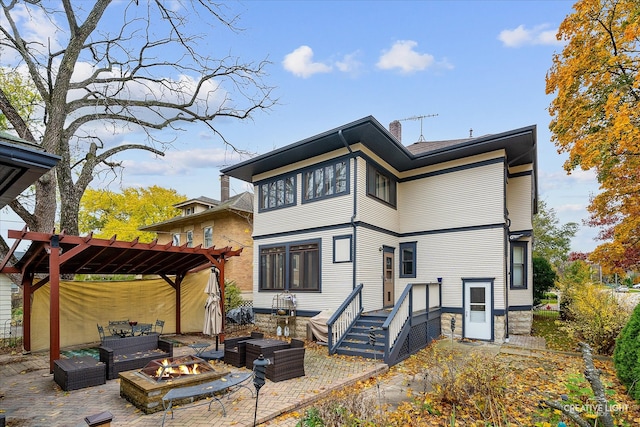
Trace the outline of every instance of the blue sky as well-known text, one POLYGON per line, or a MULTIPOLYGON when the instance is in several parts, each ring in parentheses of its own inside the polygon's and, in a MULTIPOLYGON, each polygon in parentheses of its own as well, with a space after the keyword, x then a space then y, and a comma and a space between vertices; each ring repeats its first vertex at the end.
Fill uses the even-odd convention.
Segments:
MULTIPOLYGON (((216 124, 218 130, 238 148, 261 154, 370 115, 386 126, 393 120, 429 114, 422 122, 422 134, 426 140, 466 138, 472 128, 474 137, 537 124, 540 197, 555 210, 561 223, 572 221, 581 224, 586 217, 590 194, 598 190, 593 173, 578 171, 568 176, 561 167, 567 155, 559 155, 550 140, 548 107, 553 97, 545 95, 545 76, 551 64, 552 56, 563 48, 554 38, 558 26, 572 10, 573 1, 260 1, 226 2, 229 14, 239 13, 238 25, 244 31, 211 34, 201 46, 213 56, 236 55, 246 61, 267 59, 273 63, 267 69, 266 83, 276 87, 274 94, 280 102, 270 111, 256 114, 253 120, 244 122, 221 121, 216 124)), ((96 179, 93 185, 118 190, 118 186, 146 186, 156 184, 175 189, 189 198, 201 196, 219 197, 219 169, 240 160, 202 127, 192 126, 182 133, 163 159, 144 153, 128 153, 120 158, 126 165, 122 178, 108 183, 96 179)), ((583 226, 572 243, 572 250, 589 251, 596 247, 595 231, 583 226)), ((402 121, 402 141, 406 146, 417 141, 421 134, 421 122, 417 120, 402 121)), ((232 180, 232 194, 246 190, 246 184, 232 180)))

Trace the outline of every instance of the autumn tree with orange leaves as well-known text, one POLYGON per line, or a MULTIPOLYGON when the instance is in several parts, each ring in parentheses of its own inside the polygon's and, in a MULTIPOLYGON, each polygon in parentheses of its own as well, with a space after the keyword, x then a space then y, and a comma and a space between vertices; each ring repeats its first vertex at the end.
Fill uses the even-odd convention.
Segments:
POLYGON ((568 173, 578 168, 595 171, 601 190, 591 199, 589 225, 600 228, 599 239, 603 241, 590 256, 591 260, 601 264, 606 271, 619 272, 640 267, 640 55, 640 3, 636 0, 580 0, 574 6, 574 12, 562 22, 557 37, 566 43, 561 53, 554 55, 553 64, 546 77, 546 93, 556 95, 550 106, 552 139, 560 153, 568 153, 569 157, 564 166, 568 173))

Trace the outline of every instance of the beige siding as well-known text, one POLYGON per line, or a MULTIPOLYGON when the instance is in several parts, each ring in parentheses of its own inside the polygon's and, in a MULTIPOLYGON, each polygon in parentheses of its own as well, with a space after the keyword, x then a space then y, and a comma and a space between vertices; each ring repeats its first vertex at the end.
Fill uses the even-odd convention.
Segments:
MULTIPOLYGON (((528 285, 527 289, 521 289, 511 290, 509 282, 507 285, 509 294, 508 297, 509 306, 525 306, 532 305, 533 301, 533 280, 532 249, 532 242, 529 240, 527 247, 527 259, 528 263, 527 268, 527 281, 528 285)), ((510 258, 509 261, 508 265, 510 265, 510 258)))
POLYGON ((7 275, 1 274, 0 275, 0 338, 3 338, 3 333, 8 332, 4 330, 9 324, 10 319, 11 321, 11 281, 7 275))
POLYGON ((504 171, 502 163, 491 164, 423 178, 402 183, 398 190, 398 209, 402 233, 415 231, 447 229, 480 225, 504 223, 504 171))
POLYGON ((532 230, 532 175, 521 176, 509 178, 507 186, 507 206, 511 223, 510 228, 511 231, 527 230, 532 230))
MULTIPOLYGON (((302 180, 301 173, 296 173, 296 205, 269 211, 261 212, 254 217, 254 235, 259 236, 318 227, 349 223, 353 212, 353 162, 351 162, 350 193, 334 197, 302 204, 302 180)), ((254 206, 259 206, 259 189, 254 187, 254 206)))
POLYGON ((297 310, 306 310, 319 311, 327 309, 336 309, 352 291, 352 270, 353 266, 352 262, 338 263, 333 263, 333 236, 352 234, 351 228, 346 228, 315 233, 305 233, 270 239, 260 239, 254 242, 255 247, 254 256, 254 306, 261 308, 271 308, 273 298, 278 292, 273 291, 259 292, 259 246, 290 242, 321 239, 321 293, 313 292, 299 292, 291 291, 297 295, 297 310))

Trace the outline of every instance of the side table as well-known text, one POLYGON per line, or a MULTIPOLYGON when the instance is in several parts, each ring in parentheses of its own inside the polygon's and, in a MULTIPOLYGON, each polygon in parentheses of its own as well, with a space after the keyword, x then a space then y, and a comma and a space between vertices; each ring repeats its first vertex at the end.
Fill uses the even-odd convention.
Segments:
POLYGON ((67 359, 54 360, 54 380, 64 391, 74 390, 104 384, 106 383, 106 365, 90 356, 85 356, 81 357, 75 357, 67 359))

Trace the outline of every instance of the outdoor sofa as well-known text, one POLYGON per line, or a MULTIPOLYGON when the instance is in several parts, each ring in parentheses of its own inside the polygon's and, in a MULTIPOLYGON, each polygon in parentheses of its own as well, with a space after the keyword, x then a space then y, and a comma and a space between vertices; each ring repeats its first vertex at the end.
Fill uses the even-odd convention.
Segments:
POLYGON ((105 342, 99 347, 100 361, 106 364, 106 369, 107 379, 117 379, 120 372, 143 368, 152 360, 159 359, 169 358, 173 357, 173 343, 165 340, 161 339, 159 334, 153 333, 152 334, 120 338, 105 342))

